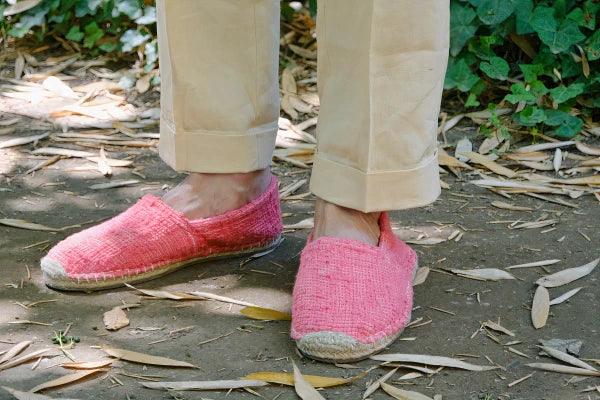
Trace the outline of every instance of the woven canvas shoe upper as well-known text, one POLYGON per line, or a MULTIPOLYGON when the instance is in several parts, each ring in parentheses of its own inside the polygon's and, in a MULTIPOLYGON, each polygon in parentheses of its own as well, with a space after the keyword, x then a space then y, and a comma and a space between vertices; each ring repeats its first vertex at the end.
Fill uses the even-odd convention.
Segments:
POLYGON ((380 221, 381 233, 379 246, 374 246, 356 241, 323 236, 315 241, 309 240, 301 256, 300 267, 296 280, 293 296, 291 337, 297 341, 307 334, 323 332, 346 335, 362 343, 371 343, 388 336, 398 333, 409 321, 413 300, 412 279, 417 260, 416 254, 412 249, 393 234, 387 215, 383 213, 380 221))
POLYGON ((46 257, 54 265, 59 264, 69 278, 91 280, 108 279, 139 274, 168 264, 195 258, 236 252, 265 245, 273 241, 280 235, 282 228, 277 182, 274 178, 267 191, 257 199, 243 207, 215 217, 197 220, 188 220, 180 213, 172 209, 159 198, 147 194, 128 210, 105 222, 77 233, 65 239, 52 248, 46 257))

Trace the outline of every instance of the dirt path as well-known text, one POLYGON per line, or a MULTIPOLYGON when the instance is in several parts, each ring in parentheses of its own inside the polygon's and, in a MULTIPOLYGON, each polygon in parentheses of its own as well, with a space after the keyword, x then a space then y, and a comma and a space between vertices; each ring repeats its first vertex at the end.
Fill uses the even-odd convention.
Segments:
MULTIPOLYGON (((446 369, 434 375, 399 383, 397 373, 391 382, 408 390, 416 390, 431 397, 440 393, 444 399, 524 399, 600 399, 599 391, 581 392, 587 388, 600 385, 600 378, 576 379, 570 376, 538 371, 527 380, 508 388, 508 384, 533 372, 525 363, 554 361, 538 355, 538 339, 581 339, 581 358, 600 359, 600 296, 598 271, 579 281, 550 291, 552 298, 580 285, 584 288, 568 302, 552 307, 547 326, 537 331, 532 327, 529 310, 534 290, 533 282, 546 273, 541 267, 513 270, 517 280, 496 282, 473 281, 443 272, 443 268, 504 268, 510 265, 557 258, 563 261, 545 268, 551 272, 587 263, 600 255, 600 209, 590 195, 578 200, 579 209, 573 209, 526 197, 514 197, 513 203, 535 209, 531 213, 495 209, 489 203, 502 198, 462 180, 445 177, 451 186, 434 205, 417 210, 392 213, 397 226, 440 226, 464 232, 462 239, 428 246, 417 245, 421 266, 435 269, 417 289, 413 317, 426 324, 409 329, 386 352, 462 356, 468 361, 483 365, 496 364, 502 368, 488 372, 469 372, 446 369), (533 221, 545 213, 559 220, 554 229, 508 229, 513 220, 533 221), (479 330, 480 322, 499 319, 501 324, 515 333, 515 338, 492 332, 498 343, 479 330), (521 342, 510 346, 502 345, 513 341, 521 342), (518 355, 511 348, 531 358, 518 355)), ((361 369, 345 369, 300 358, 288 336, 289 323, 252 321, 239 314, 240 307, 211 301, 185 302, 141 299, 141 306, 127 311, 131 325, 113 333, 105 330, 101 315, 116 305, 140 302, 139 295, 128 289, 88 294, 59 293, 44 287, 37 262, 47 249, 75 229, 55 234, 0 226, 0 311, 0 352, 20 340, 33 340, 32 350, 52 345, 52 333, 71 324, 70 334, 80 336, 80 343, 69 352, 78 360, 98 360, 103 353, 93 346, 106 345, 188 361, 201 367, 197 370, 149 367, 117 361, 107 378, 98 378, 47 393, 53 396, 86 399, 255 399, 249 392, 182 392, 175 394, 141 388, 141 380, 125 375, 157 375, 163 380, 235 379, 256 371, 290 371, 293 359, 305 373, 341 377, 353 376, 377 363, 368 360, 355 364, 361 369), (24 319, 47 325, 10 324, 24 319), (51 301, 27 308, 28 302, 51 301)), ((132 187, 94 191, 89 189, 90 184, 107 181, 93 171, 76 171, 80 160, 64 160, 35 175, 22 176, 22 172, 37 162, 13 149, 0 152, 0 215, 4 218, 21 218, 57 228, 107 218, 124 209, 145 193, 160 193, 163 185, 173 185, 179 178, 161 163, 153 150, 139 150, 134 163, 144 166, 145 180, 128 170, 116 168, 114 179, 138 179, 142 182, 132 187)), ((287 311, 298 259, 307 231, 288 232, 282 245, 275 252, 240 266, 240 259, 193 266, 140 287, 178 291, 208 291, 287 311)), ((31 363, 0 372, 0 383, 23 391, 66 373, 57 364, 68 361, 64 356, 45 359, 33 370, 31 363)), ((360 399, 367 383, 385 374, 388 368, 378 368, 352 384, 323 390, 327 399, 360 399)), ((289 224, 310 217, 312 199, 284 202, 284 211, 293 214, 284 221, 289 224)), ((292 388, 274 385, 256 390, 267 399, 296 399, 292 388)), ((308 176, 308 172, 280 167, 276 169, 284 185, 308 176)), ((371 399, 389 399, 386 394, 378 390, 371 399)), ((296 192, 307 192, 306 185, 296 192)), ((1 400, 11 396, 0 393, 1 400)))

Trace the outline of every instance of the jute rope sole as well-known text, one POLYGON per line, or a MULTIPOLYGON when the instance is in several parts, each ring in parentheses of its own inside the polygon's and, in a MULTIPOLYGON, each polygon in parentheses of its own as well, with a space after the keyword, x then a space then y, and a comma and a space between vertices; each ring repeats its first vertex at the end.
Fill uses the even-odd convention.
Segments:
POLYGON ((223 253, 206 257, 199 257, 168 264, 146 271, 130 275, 123 276, 116 278, 92 280, 94 279, 80 279, 68 277, 63 267, 56 261, 46 257, 41 260, 41 267, 44 279, 46 285, 57 290, 72 291, 83 291, 88 292, 121 287, 126 283, 133 284, 148 281, 165 275, 193 264, 202 263, 214 260, 237 257, 244 255, 249 255, 272 249, 278 246, 282 241, 281 235, 276 239, 265 246, 246 249, 240 251, 228 253, 223 253))
POLYGON ((367 358, 372 355, 381 351, 396 340, 404 330, 402 329, 396 333, 392 334, 372 343, 362 343, 357 341, 349 336, 334 332, 319 332, 306 335, 296 342, 298 348, 301 353, 310 358, 319 361, 330 363, 347 363, 356 362, 367 358))

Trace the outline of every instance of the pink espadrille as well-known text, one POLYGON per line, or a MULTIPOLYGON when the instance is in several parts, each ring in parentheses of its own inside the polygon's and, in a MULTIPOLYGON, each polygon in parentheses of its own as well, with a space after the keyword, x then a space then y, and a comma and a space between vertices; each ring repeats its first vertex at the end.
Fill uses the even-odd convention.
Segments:
POLYGON ((277 245, 280 241, 282 226, 277 182, 274 177, 267 191, 254 201, 240 208, 215 217, 190 221, 166 204, 161 199, 147 194, 133 206, 121 214, 103 223, 75 234, 57 244, 40 262, 46 285, 57 289, 90 291, 120 286, 124 283, 133 283, 152 279, 191 264, 212 259, 262 251, 277 245))
POLYGON ((322 237, 314 241, 310 238, 301 256, 300 267, 295 283, 293 297, 291 334, 301 352, 312 358, 329 362, 344 362, 357 361, 383 349, 397 338, 410 320, 413 296, 412 281, 417 265, 416 253, 393 234, 387 214, 383 213, 380 219, 381 235, 379 245, 375 246, 352 240, 329 237, 322 237))

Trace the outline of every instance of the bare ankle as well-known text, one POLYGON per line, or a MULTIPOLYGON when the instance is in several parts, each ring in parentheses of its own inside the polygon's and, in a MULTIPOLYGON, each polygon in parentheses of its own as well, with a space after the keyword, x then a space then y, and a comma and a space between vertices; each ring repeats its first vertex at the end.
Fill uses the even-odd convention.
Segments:
POLYGON ((183 181, 199 190, 204 190, 208 186, 215 187, 227 186, 234 196, 236 192, 240 197, 245 197, 250 201, 259 196, 266 191, 272 179, 272 175, 269 169, 258 170, 246 173, 192 173, 183 181))
POLYGON ((360 211, 339 206, 319 198, 316 202, 315 207, 315 227, 313 233, 315 239, 322 236, 330 236, 344 238, 361 241, 373 245, 378 245, 380 233, 379 224, 380 212, 368 213, 364 213, 360 211))
POLYGON ((163 196, 163 200, 173 208, 181 212, 189 219, 199 219, 222 214, 228 211, 241 207, 257 198, 268 189, 272 176, 269 169, 245 173, 219 174, 211 173, 193 173, 189 175, 177 186, 172 189, 163 196))

